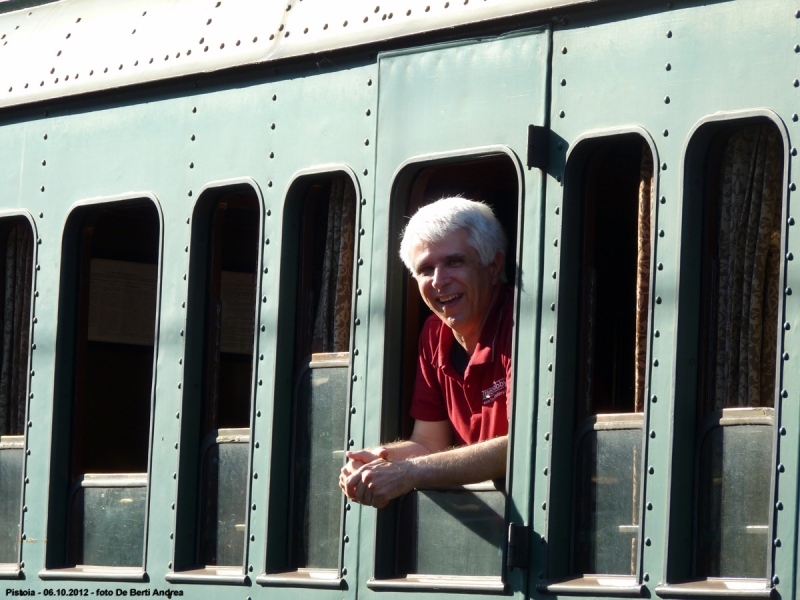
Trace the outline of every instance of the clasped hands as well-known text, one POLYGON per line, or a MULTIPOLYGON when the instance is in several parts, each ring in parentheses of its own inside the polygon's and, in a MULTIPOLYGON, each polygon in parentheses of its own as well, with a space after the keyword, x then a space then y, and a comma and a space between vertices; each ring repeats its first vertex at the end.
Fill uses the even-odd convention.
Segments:
POLYGON ((347 452, 348 461, 341 470, 339 481, 340 488, 350 500, 364 505, 379 508, 386 506, 389 501, 410 491, 415 487, 414 480, 415 466, 412 459, 406 460, 390 460, 388 449, 381 447, 374 448, 347 452))

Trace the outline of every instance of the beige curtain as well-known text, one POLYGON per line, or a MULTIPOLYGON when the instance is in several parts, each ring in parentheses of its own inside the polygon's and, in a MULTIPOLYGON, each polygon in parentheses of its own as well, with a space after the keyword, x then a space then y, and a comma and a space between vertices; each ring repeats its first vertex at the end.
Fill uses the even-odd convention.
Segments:
POLYGON ((355 230, 355 192, 351 181, 345 177, 333 178, 328 209, 327 228, 321 287, 314 325, 313 342, 312 346, 315 352, 349 352, 349 345, 355 230))
POLYGON ((25 223, 18 223, 12 227, 5 248, 5 266, 2 361, 0 363, 0 426, 4 435, 18 435, 24 433, 25 400, 27 381, 27 372, 32 274, 32 239, 30 226, 25 223))
POLYGON ((637 262, 635 340, 635 412, 642 412, 644 406, 647 365, 647 341, 651 247, 651 210, 654 187, 653 159, 650 149, 647 145, 643 145, 642 152, 638 205, 637 262))
POLYGON ((718 248, 718 271, 715 380, 712 410, 732 407, 773 406, 777 337, 777 325, 780 296, 779 284, 781 255, 780 226, 782 187, 782 145, 779 133, 773 125, 746 126, 733 135, 726 145, 722 167, 718 248))

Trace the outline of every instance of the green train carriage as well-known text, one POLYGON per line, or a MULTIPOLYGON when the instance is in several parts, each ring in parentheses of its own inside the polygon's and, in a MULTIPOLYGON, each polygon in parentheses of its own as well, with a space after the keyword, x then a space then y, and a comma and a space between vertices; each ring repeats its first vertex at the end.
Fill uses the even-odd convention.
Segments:
POLYGON ((796 148, 800 8, 785 1, 643 2, 516 0, 350 2, 343 6, 311 0, 271 4, 240 2, 102 3, 64 0, 35 6, 12 1, 0 17, 0 218, 3 328, 0 386, 0 574, 9 595, 213 595, 223 598, 533 597, 795 597, 797 580, 798 441, 796 309, 791 170, 796 148), (427 202, 454 192, 492 204, 510 236, 507 270, 515 286, 514 383, 507 478, 460 488, 417 490, 380 511, 346 503, 335 484, 345 448, 370 446, 406 435, 417 333, 426 313, 397 256, 398 237, 407 216, 427 202))

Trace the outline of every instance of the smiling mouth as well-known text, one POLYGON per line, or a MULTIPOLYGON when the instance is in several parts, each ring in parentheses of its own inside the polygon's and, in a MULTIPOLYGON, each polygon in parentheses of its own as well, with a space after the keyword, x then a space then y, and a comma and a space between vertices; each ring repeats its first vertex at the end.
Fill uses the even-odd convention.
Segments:
POLYGON ((454 302, 463 296, 463 294, 454 294, 438 298, 437 301, 439 303, 446 306, 454 302))

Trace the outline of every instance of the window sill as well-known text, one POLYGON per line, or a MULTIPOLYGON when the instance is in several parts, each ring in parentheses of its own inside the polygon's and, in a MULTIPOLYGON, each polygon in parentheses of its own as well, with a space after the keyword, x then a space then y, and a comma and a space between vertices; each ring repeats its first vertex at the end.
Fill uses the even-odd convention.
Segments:
POLYGON ((88 580, 111 581, 125 581, 136 582, 145 581, 147 576, 145 570, 139 567, 121 567, 99 566, 79 565, 74 567, 41 570, 38 575, 40 579, 47 580, 88 580))
POLYGON ((563 595, 577 595, 643 597, 645 590, 645 586, 637 582, 636 577, 614 576, 599 576, 586 576, 573 578, 556 582, 542 584, 538 586, 539 591, 543 593, 563 595))
POLYGON ((207 567, 205 568, 168 573, 165 577, 166 581, 172 583, 199 583, 241 585, 246 585, 248 582, 248 578, 241 567, 207 567))
POLYGON ((18 563, 0 563, 0 579, 16 579, 20 577, 22 573, 22 571, 18 563))
POLYGON ((367 582, 367 587, 374 591, 447 591, 472 593, 477 592, 503 594, 507 593, 509 587, 499 577, 491 576, 456 576, 415 574, 393 579, 372 579, 367 582))
POLYGON ((773 598, 775 588, 769 587, 766 579, 704 579, 682 583, 661 585, 655 588, 655 593, 662 598, 715 597, 765 599, 773 598))
POLYGON ((325 569, 297 569, 299 570, 280 573, 270 574, 261 574, 256 579, 256 583, 263 586, 291 587, 334 589, 344 589, 344 579, 338 575, 338 571, 325 569))

